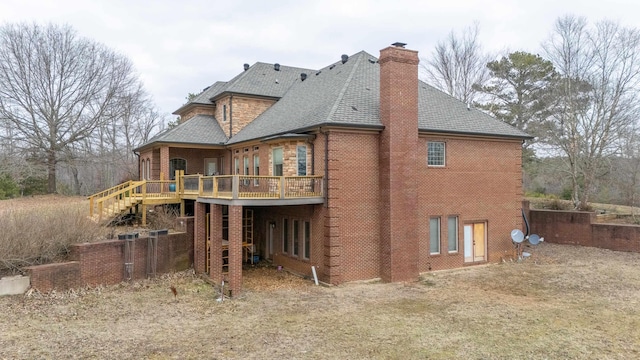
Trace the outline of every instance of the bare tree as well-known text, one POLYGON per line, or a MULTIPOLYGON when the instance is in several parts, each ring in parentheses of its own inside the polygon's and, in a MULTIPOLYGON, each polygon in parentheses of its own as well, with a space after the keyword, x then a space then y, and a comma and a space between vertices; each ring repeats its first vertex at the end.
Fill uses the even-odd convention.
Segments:
POLYGON ((426 75, 426 81, 435 87, 467 103, 475 102, 478 90, 473 86, 477 84, 482 85, 489 79, 489 73, 486 65, 491 60, 489 55, 484 53, 478 38, 479 32, 479 24, 474 22, 473 26, 467 28, 459 35, 452 31, 445 41, 438 42, 431 58, 421 63, 422 68, 426 75))
POLYGON ((640 32, 636 29, 629 29, 609 21, 600 22, 589 28, 585 19, 566 16, 557 20, 553 34, 543 46, 547 56, 554 64, 561 77, 556 89, 557 106, 555 118, 548 130, 548 142, 552 149, 562 155, 566 162, 565 170, 571 179, 575 208, 586 208, 598 176, 606 172, 608 159, 619 151, 618 135, 629 131, 640 113, 638 92, 640 83, 640 32))
POLYGON ((24 147, 41 153, 48 170, 48 192, 56 192, 56 164, 61 160, 63 152, 71 145, 90 137, 95 129, 121 115, 119 101, 123 95, 135 92, 140 83, 129 60, 100 44, 78 36, 70 26, 10 24, 0 27, 0 118, 4 118, 13 125, 18 142, 24 147))

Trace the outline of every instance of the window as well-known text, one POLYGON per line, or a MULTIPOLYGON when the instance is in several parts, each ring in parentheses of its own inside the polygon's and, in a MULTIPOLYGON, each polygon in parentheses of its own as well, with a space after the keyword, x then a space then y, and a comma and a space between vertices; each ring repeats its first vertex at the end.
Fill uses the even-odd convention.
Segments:
POLYGON ((273 176, 283 176, 283 149, 281 148, 277 148, 273 149, 273 176))
POLYGON ((299 248, 299 241, 300 235, 299 237, 300 229, 300 225, 299 227, 300 221, 298 220, 293 220, 292 224, 293 226, 293 233, 292 256, 298 256, 299 248))
POLYGON ((430 219, 430 235, 429 239, 430 245, 430 254, 440 254, 440 217, 435 217, 430 219))
POLYGON ((146 179, 151 179, 151 164, 150 159, 147 159, 146 162, 146 168, 147 166, 146 175, 146 179))
POLYGON ((306 260, 310 258, 310 222, 305 220, 304 225, 304 229, 303 256, 306 260))
POLYGON ((145 160, 141 160, 141 180, 145 180, 146 178, 146 162, 145 160))
POLYGON ((439 166, 444 167, 445 165, 445 142, 435 142, 429 141, 428 144, 428 155, 427 153, 428 166, 435 166, 435 167, 439 166))
POLYGON ((227 120, 227 105, 225 105, 227 104, 223 105, 223 122, 226 122, 227 120))
POLYGON ((300 145, 302 146, 297 146, 297 175, 300 176, 306 176, 307 174, 306 170, 307 168, 307 147, 304 145, 300 145))
POLYGON ((235 175, 239 175, 239 159, 240 158, 236 157, 235 156, 234 161, 235 175))
POLYGON ((218 175, 217 163, 217 159, 213 158, 207 158, 209 159, 205 159, 205 175, 207 176, 211 176, 218 175))
MULTIPOLYGON (((253 158, 254 176, 259 176, 259 157, 258 155, 254 155, 253 158)), ((254 181, 254 186, 259 186, 259 179, 255 178, 254 181)))
POLYGON ((180 170, 187 172, 186 171, 186 160, 184 159, 179 158, 175 158, 170 160, 169 177, 171 180, 175 180, 175 171, 180 170))
POLYGON ((283 252, 288 254, 289 250, 289 230, 288 219, 284 218, 286 219, 283 219, 283 252))
POLYGON ((449 216, 448 219, 448 252, 458 252, 458 216, 449 216))
MULTIPOLYGON (((243 159, 244 173, 245 176, 249 175, 249 159, 246 155, 243 159)), ((245 178, 243 182, 244 185, 247 186, 250 184, 250 180, 246 178, 245 178)))

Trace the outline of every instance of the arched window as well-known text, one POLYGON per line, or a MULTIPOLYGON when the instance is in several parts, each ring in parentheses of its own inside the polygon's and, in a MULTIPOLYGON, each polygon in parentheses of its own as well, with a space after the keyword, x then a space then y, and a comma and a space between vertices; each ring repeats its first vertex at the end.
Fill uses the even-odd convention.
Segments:
POLYGON ((147 159, 146 162, 146 179, 149 180, 152 178, 151 173, 151 166, 150 159, 147 159))
POLYGON ((146 163, 144 159, 141 160, 140 169, 141 173, 140 174, 140 180, 145 180, 146 178, 146 163))
POLYGON ((186 160, 181 158, 174 158, 170 160, 170 164, 169 173, 170 171, 169 178, 172 180, 176 179, 175 178, 175 171, 180 170, 182 170, 186 172, 186 160))

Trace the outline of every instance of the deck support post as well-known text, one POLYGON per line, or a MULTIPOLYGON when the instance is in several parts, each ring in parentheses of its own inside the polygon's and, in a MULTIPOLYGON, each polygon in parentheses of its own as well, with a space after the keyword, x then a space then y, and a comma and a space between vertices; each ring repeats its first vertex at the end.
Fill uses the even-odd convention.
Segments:
POLYGON ((243 253, 242 248, 243 244, 242 233, 242 212, 243 207, 240 205, 229 205, 229 225, 228 229, 229 233, 229 278, 231 294, 232 296, 236 296, 240 294, 242 290, 242 257, 243 253))

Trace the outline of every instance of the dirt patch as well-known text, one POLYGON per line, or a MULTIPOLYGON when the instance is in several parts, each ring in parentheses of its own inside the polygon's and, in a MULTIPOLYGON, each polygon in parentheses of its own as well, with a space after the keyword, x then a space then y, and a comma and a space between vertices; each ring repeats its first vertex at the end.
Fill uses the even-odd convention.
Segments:
POLYGON ((419 359, 580 358, 640 358, 640 254, 544 243, 528 250, 533 254, 528 260, 425 274, 417 283, 357 283, 331 287, 314 286, 313 282, 267 267, 246 268, 243 294, 231 300, 217 301, 219 295, 213 287, 191 272, 167 275, 157 279, 68 292, 0 298, 0 358, 55 358, 182 359, 199 358, 222 359, 248 358, 343 359, 396 358, 419 359), (172 295, 171 286, 176 288, 177 296, 172 295))

